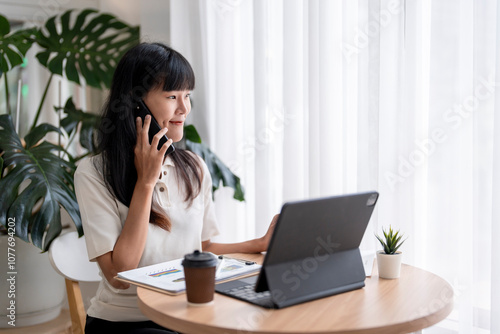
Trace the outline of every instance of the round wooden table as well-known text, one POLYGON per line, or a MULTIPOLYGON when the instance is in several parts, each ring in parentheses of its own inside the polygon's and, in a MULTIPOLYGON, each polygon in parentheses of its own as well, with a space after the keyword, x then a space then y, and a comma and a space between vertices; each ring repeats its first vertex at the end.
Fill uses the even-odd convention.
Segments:
MULTIPOLYGON (((170 296, 144 288, 138 288, 138 300, 141 311, 151 320, 165 327, 187 334, 202 333, 206 334, 253 333, 269 334, 280 333, 379 333, 383 334, 416 332, 439 322, 447 317, 453 309, 453 289, 445 280, 429 272, 403 264, 400 279, 388 280, 379 278, 376 265, 373 269, 372 276, 366 278, 364 288, 277 310, 270 310, 215 293, 214 305, 199 307, 187 306, 186 295, 170 296)), ((233 256, 262 262, 262 255, 239 254, 233 256)))

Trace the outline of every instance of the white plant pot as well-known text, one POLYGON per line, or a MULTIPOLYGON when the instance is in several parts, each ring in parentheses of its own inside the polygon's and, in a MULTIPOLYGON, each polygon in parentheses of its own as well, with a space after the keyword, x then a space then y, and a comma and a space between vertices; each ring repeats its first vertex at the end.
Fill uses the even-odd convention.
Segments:
POLYGON ((379 276, 380 278, 391 279, 400 278, 400 273, 402 257, 402 253, 398 251, 394 254, 387 254, 383 251, 377 251, 377 261, 379 276))
POLYGON ((16 255, 10 259, 15 263, 12 271, 9 270, 8 256, 8 239, 7 235, 0 235, 0 242, 0 281, 0 328, 14 328, 8 315, 15 315, 15 327, 21 327, 34 325, 52 320, 60 314, 65 295, 65 288, 64 279, 54 271, 48 257, 48 253, 42 253, 38 248, 15 237, 14 251, 10 253, 16 255), (13 301, 15 308, 11 306, 13 301))

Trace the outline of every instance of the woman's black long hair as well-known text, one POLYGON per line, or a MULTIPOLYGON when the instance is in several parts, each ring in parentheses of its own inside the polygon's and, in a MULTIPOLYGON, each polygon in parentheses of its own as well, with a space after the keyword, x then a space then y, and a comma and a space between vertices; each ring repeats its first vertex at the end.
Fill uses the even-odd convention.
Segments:
MULTIPOLYGON (((117 66, 113 78, 107 102, 104 107, 98 139, 98 152, 102 154, 102 169, 104 178, 109 191, 124 205, 129 206, 137 179, 137 173, 134 162, 134 148, 137 136, 135 119, 133 111, 139 99, 143 98, 146 93, 161 86, 164 91, 193 90, 195 85, 195 78, 194 73, 189 63, 180 53, 161 43, 142 43, 129 50, 122 58, 117 66)), ((200 193, 203 174, 202 168, 196 158, 188 152, 178 148, 170 154, 175 164, 176 176, 185 186, 186 194, 185 201, 189 203, 200 193)), ((171 223, 168 217, 152 209, 150 216, 150 222, 170 232, 171 223)))

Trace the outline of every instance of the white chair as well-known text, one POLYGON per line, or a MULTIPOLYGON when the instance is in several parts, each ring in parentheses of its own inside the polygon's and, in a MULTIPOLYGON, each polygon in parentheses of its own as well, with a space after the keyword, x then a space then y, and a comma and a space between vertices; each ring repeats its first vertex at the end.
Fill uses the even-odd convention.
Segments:
POLYGON ((65 278, 68 301, 72 325, 72 334, 83 334, 86 320, 86 313, 80 288, 79 282, 97 282, 101 280, 98 267, 96 262, 91 262, 88 260, 85 241, 84 237, 78 238, 77 232, 69 232, 58 237, 53 241, 49 249, 49 257, 53 267, 59 274, 65 278))

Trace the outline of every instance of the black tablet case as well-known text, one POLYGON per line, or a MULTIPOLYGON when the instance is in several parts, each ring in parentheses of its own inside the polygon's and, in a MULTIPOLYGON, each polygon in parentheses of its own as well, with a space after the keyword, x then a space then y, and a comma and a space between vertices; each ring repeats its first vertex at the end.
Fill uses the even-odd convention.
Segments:
POLYGON ((365 274, 359 246, 368 224, 378 198, 378 192, 361 193, 288 203, 284 204, 260 272, 255 291, 270 291, 276 308, 282 308, 315 299, 364 287, 365 274))

